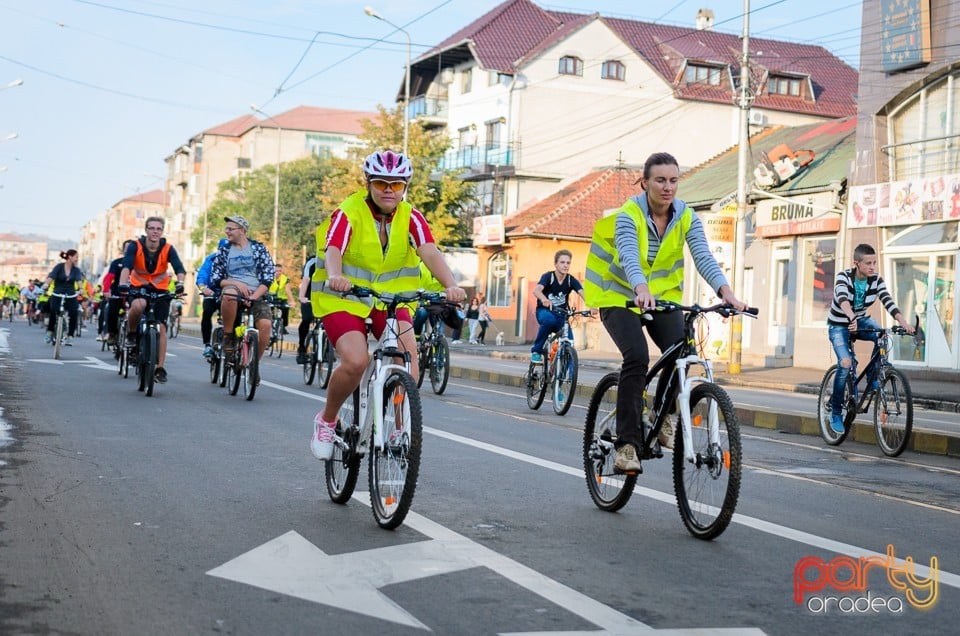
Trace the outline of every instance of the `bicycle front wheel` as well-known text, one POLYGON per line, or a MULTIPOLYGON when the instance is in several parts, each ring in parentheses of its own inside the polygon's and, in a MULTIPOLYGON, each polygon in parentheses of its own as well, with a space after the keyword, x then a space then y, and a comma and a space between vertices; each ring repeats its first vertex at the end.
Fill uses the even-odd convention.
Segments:
POLYGON ((573 347, 569 345, 564 345, 559 350, 557 354, 555 377, 553 384, 552 399, 554 412, 558 415, 565 415, 570 409, 577 386, 578 372, 578 355, 573 347))
POLYGON ((430 372, 430 377, 432 388, 435 394, 439 395, 443 394, 447 386, 449 375, 450 360, 448 344, 444 338, 439 338, 432 351, 432 358, 430 372))
POLYGON ((361 430, 359 419, 359 408, 360 392, 358 388, 342 405, 339 412, 336 433, 337 438, 331 459, 325 462, 325 476, 328 493, 332 501, 339 504, 345 504, 351 497, 357 484, 362 457, 358 450, 361 430))
POLYGON ((834 431, 831 425, 832 408, 831 403, 835 378, 839 365, 833 365, 826 372, 821 383, 818 399, 818 422, 821 436, 828 445, 835 446, 841 444, 847 436, 852 425, 852 421, 847 425, 848 416, 849 386, 845 386, 842 411, 841 416, 844 423, 844 431, 840 433, 834 431))
POLYGON ((530 362, 527 372, 523 379, 525 386, 527 403, 529 408, 533 410, 538 410, 544 399, 547 386, 546 377, 546 365, 530 362))
POLYGON ((236 342, 235 345, 236 348, 231 356, 230 362, 227 367, 228 377, 227 383, 228 391, 231 396, 235 396, 239 391, 242 380, 243 369, 242 366, 242 352, 243 342, 236 342))
POLYGON ((243 345, 245 362, 242 375, 244 396, 247 401, 253 400, 259 383, 259 360, 258 337, 256 333, 252 330, 248 330, 244 338, 243 345))
POLYGON ((402 523, 408 512, 413 500, 418 478, 422 446, 422 410, 415 380, 407 372, 393 371, 386 381, 384 387, 383 416, 383 430, 384 444, 382 448, 371 448, 369 462, 369 487, 372 512, 379 526, 386 529, 394 529, 402 523))
POLYGON ((318 380, 319 388, 326 389, 330 381, 335 357, 334 349, 328 337, 324 333, 320 339, 318 370, 318 380))
POLYGON ((143 367, 143 372, 141 376, 143 378, 145 394, 148 397, 153 395, 155 380, 155 370, 157 365, 158 355, 158 333, 156 327, 152 327, 147 330, 144 340, 145 352, 142 354, 145 361, 143 367))
POLYGON ((61 357, 61 351, 63 343, 63 340, 66 329, 66 318, 61 314, 57 320, 56 329, 54 337, 55 338, 54 343, 55 348, 54 355, 55 359, 59 360, 61 357))
POLYGON ((601 378, 591 397, 584 427, 583 446, 583 461, 586 483, 592 499, 597 507, 606 511, 615 512, 621 509, 631 499, 638 474, 621 475, 614 472, 616 435, 616 408, 619 372, 612 372, 601 378))
POLYGON ((303 380, 305 385, 311 385, 315 377, 318 363, 318 338, 316 334, 312 333, 307 336, 305 352, 306 361, 302 366, 303 380))
POLYGON ((690 533, 699 539, 710 540, 720 535, 731 521, 739 495, 742 467, 742 454, 739 428, 732 402, 726 392, 716 384, 701 383, 693 388, 690 399, 691 437, 693 460, 687 462, 682 431, 676 436, 673 463, 674 484, 680 516, 690 533))
POLYGON ((873 417, 878 446, 885 455, 896 458, 907 448, 912 431, 913 417, 913 405, 911 388, 905 375, 897 369, 887 368, 881 376, 879 388, 875 397, 873 417))

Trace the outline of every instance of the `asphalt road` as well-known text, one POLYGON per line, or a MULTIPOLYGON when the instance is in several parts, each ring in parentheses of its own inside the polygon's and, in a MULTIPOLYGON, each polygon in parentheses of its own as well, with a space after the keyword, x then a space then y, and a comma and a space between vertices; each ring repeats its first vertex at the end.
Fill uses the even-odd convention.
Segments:
POLYGON ((580 454, 584 399, 565 417, 528 409, 518 388, 452 380, 445 396, 424 395, 424 459, 412 514, 397 532, 380 530, 360 492, 346 507, 328 501, 321 464, 307 450, 311 421, 324 396, 315 386, 306 388, 292 359, 264 361, 262 385, 252 403, 210 384, 197 339, 182 337, 170 343, 169 381, 147 399, 112 369, 112 359, 88 336, 66 351, 63 364, 55 364, 38 327, 0 325, 0 625, 1 634, 323 634, 415 633, 459 634, 701 632, 695 628, 741 633, 792 634, 949 633, 960 620, 960 553, 960 462, 945 457, 887 460, 872 446, 847 443, 840 450, 824 448, 820 440, 750 428, 744 430, 744 479, 736 518, 724 534, 712 543, 695 540, 683 528, 674 500, 669 460, 648 462, 632 501, 616 515, 595 509, 584 485, 580 454), (912 580, 877 557, 861 579, 864 589, 844 590, 861 558, 888 553, 915 561, 912 580), (801 603, 794 602, 796 567, 806 556, 823 560, 805 562, 801 603))

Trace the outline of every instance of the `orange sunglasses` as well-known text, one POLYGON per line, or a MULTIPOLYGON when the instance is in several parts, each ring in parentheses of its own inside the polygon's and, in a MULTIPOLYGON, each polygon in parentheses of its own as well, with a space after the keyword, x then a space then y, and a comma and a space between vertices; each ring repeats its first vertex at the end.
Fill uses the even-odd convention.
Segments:
POLYGON ((370 181, 371 185, 378 191, 383 192, 389 190, 393 192, 399 192, 405 189, 407 185, 405 181, 388 181, 375 179, 370 181))

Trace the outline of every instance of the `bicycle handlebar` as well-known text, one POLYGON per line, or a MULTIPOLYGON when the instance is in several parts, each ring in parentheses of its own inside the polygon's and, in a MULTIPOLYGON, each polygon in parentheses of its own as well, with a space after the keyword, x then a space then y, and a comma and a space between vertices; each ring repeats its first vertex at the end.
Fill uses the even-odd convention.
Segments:
MULTIPOLYGON (((656 306, 652 309, 645 309, 641 315, 651 315, 654 313, 669 313, 675 311, 682 311, 695 314, 710 313, 717 313, 726 318, 736 315, 742 315, 756 319, 760 309, 753 307, 749 307, 742 311, 735 308, 730 303, 720 303, 715 305, 704 307, 697 304, 688 306, 668 301, 656 301, 656 306)), ((625 301, 626 308, 635 308, 636 304, 633 300, 625 301)))
POLYGON ((53 296, 62 298, 66 299, 77 298, 79 295, 79 293, 68 294, 64 294, 53 292, 49 292, 47 296, 53 296))
POLYGON ((341 296, 354 296, 358 298, 362 298, 373 297, 387 305, 395 308, 398 305, 412 303, 422 300, 434 303, 446 302, 446 297, 445 293, 429 292, 422 290, 395 293, 391 292, 379 292, 374 289, 353 285, 349 291, 344 292, 340 292, 341 296))

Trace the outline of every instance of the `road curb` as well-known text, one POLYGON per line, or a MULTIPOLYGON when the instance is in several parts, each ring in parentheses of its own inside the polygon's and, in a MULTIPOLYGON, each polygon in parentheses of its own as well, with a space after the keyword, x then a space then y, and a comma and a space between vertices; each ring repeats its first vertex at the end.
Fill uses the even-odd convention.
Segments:
MULTIPOLYGON (((820 437, 818 420, 814 417, 797 414, 769 412, 754 408, 747 408, 735 405, 738 420, 741 425, 793 434, 820 437)), ((934 431, 920 431, 914 430, 907 450, 924 454, 960 457, 960 437, 934 431)), ((489 371, 460 366, 451 363, 450 376, 456 378, 518 388, 522 386, 522 375, 511 373, 489 371)), ((856 422, 850 437, 855 441, 876 446, 875 432, 872 425, 856 422)), ((589 400, 596 384, 584 381, 577 386, 577 397, 582 398, 585 402, 589 400)), ((808 391, 797 391, 797 386, 784 386, 783 390, 816 394, 820 389, 808 391)), ((718 381, 719 384, 743 385, 738 382, 733 383, 718 381)), ((778 388, 765 385, 762 388, 778 388)), ((508 354, 501 356, 492 356, 507 358, 508 354)), ((754 382, 751 386, 760 386, 754 382)))

